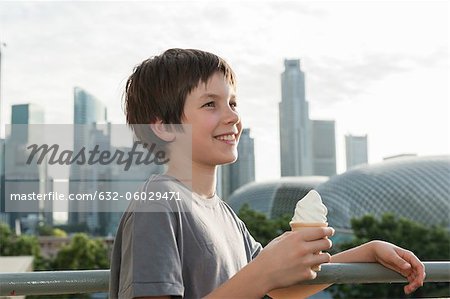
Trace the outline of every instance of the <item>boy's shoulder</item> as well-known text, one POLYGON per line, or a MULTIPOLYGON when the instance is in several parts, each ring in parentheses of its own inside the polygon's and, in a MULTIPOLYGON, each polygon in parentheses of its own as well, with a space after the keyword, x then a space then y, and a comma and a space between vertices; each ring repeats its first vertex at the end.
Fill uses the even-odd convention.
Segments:
POLYGON ((142 185, 141 190, 149 199, 158 202, 168 201, 167 202, 182 200, 176 196, 174 194, 182 195, 191 194, 191 190, 184 184, 176 178, 163 174, 157 174, 149 177, 149 179, 142 185))
POLYGON ((179 181, 169 176, 161 174, 156 174, 150 176, 142 185, 136 193, 135 191, 127 210, 129 212, 172 212, 183 211, 189 207, 190 199, 192 195, 189 189, 179 181))

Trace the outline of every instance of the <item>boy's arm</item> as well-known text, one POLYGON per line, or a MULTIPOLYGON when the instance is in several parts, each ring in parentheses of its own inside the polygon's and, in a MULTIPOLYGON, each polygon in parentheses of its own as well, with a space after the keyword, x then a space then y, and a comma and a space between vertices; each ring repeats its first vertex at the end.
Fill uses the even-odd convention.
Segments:
POLYGON ((388 268, 393 270, 401 274, 407 278, 408 284, 403 288, 406 294, 412 293, 414 291, 419 287, 423 285, 423 281, 425 278, 425 268, 423 264, 412 252, 399 247, 390 243, 382 241, 372 241, 362 245, 337 254, 331 257, 331 262, 337 263, 350 262, 377 262, 388 268))
POLYGON ((333 234, 334 230, 330 228, 314 228, 305 233, 293 232, 287 232, 275 239, 264 248, 254 260, 247 265, 221 286, 204 298, 261 298, 272 289, 292 285, 300 281, 312 279, 316 277, 316 272, 312 271, 310 267, 330 261, 330 256, 328 253, 314 254, 315 252, 328 250, 331 246, 331 242, 326 238, 333 234))
MULTIPOLYGON (((329 261, 331 256, 327 253, 313 254, 320 251, 325 251, 331 248, 331 241, 325 237, 331 236, 335 231, 331 228, 312 228, 305 232, 287 232, 270 242, 253 260, 227 281, 220 286, 205 297, 209 299, 214 298, 261 298, 272 289, 292 285, 300 281, 314 278, 318 274, 310 269, 315 265, 321 264, 329 261)), ((171 297, 165 296, 160 297, 135 297, 140 299, 161 298, 167 299, 171 297)))
MULTIPOLYGON (((407 278, 409 283, 404 288, 405 293, 409 294, 413 292, 419 287, 423 285, 423 281, 425 277, 425 270, 424 266, 416 256, 411 252, 387 242, 379 241, 372 241, 362 245, 342 252, 332 256, 331 263, 373 262, 377 262, 401 274, 407 278)), ((330 285, 295 285, 287 288, 275 290, 268 294, 274 298, 299 298, 305 298, 322 290, 330 285)))
MULTIPOLYGON (((318 228, 313 230, 308 234, 300 234, 296 232, 288 232, 272 241, 257 257, 229 280, 204 298, 262 298, 266 293, 275 298, 288 298, 287 293, 294 298, 305 298, 324 289, 330 285, 294 285, 298 282, 315 278, 317 274, 310 267, 330 261, 330 256, 326 252, 314 256, 314 252, 330 249, 332 243, 327 239, 319 239, 332 235, 333 231, 329 228, 318 228)), ((424 266, 413 253, 389 243, 380 241, 373 241, 335 255, 331 258, 331 262, 337 263, 356 262, 378 262, 391 269, 400 273, 408 279, 409 283, 405 288, 405 293, 409 294, 422 285, 425 277, 424 266)), ((147 297, 151 299, 160 297, 147 297)))

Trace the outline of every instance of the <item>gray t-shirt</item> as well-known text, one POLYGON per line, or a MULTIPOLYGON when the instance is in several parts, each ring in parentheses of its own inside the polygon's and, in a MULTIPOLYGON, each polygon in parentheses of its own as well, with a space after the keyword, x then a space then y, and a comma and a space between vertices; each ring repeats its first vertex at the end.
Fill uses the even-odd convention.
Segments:
POLYGON ((152 176, 145 184, 141 191, 149 195, 161 192, 160 197, 166 195, 166 199, 149 201, 139 200, 133 201, 122 217, 116 236, 111 262, 110 298, 130 298, 142 296, 156 296, 167 295, 188 298, 200 298, 206 295, 229 279, 256 256, 262 249, 261 245, 253 239, 244 224, 226 203, 216 196, 210 199, 203 199, 170 176, 152 176), (172 191, 181 200, 167 200, 173 193, 165 194, 172 191))

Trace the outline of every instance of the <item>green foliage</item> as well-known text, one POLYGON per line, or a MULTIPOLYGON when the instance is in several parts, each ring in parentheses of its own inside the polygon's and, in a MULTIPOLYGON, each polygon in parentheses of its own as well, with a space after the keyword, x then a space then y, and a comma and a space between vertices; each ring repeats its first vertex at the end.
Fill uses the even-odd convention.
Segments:
POLYGON ((53 234, 52 235, 53 228, 51 226, 44 224, 41 223, 37 228, 37 231, 40 236, 52 236, 53 234))
POLYGON ((67 233, 63 230, 58 228, 53 228, 52 231, 52 235, 56 237, 67 237, 67 233))
POLYGON ((245 204, 240 208, 238 215, 242 221, 243 220, 252 236, 259 242, 264 246, 268 244, 272 240, 284 232, 290 230, 289 224, 290 216, 283 216, 279 218, 273 220, 269 219, 262 213, 250 209, 249 205, 245 204))
POLYGON ((0 222, 0 256, 7 256, 11 255, 11 251, 12 249, 10 244, 11 242, 11 238, 12 234, 10 229, 8 225, 4 223, 0 222))
MULTIPOLYGON (((26 235, 16 236, 12 233, 8 225, 0 222, 0 255, 5 256, 34 255, 34 270, 57 270, 100 269, 107 269, 109 265, 107 252, 107 248, 101 240, 91 240, 86 234, 82 233, 76 234, 68 245, 63 247, 58 253, 54 260, 47 259, 41 256, 38 240, 35 236, 26 235)), ((42 226, 38 233, 45 235, 62 236, 68 235, 61 229, 42 226)), ((90 298, 90 294, 72 294, 74 295, 34 296, 27 296, 27 298, 32 298, 36 299, 45 298, 90 298)))
POLYGON ((11 231, 8 225, 0 222, 0 256, 15 256, 30 255, 34 257, 33 266, 34 270, 45 270, 49 269, 49 260, 45 259, 41 254, 39 245, 38 240, 35 236, 25 235, 15 236, 11 231))
POLYGON ((101 240, 89 239, 88 235, 83 233, 79 233, 74 235, 74 236, 69 244, 65 246, 59 251, 52 264, 53 270, 63 270, 100 269, 107 269, 109 265, 107 252, 107 248, 101 240))
POLYGON ((83 223, 79 224, 70 224, 72 225, 67 224, 63 225, 58 225, 54 227, 57 228, 58 228, 68 233, 75 233, 82 232, 87 233, 89 232, 89 228, 86 223, 83 223))
POLYGON ((38 241, 36 237, 27 235, 15 236, 11 231, 8 225, 0 222, 0 245, 1 243, 0 252, 0 256, 13 256, 30 255, 34 255, 35 257, 40 255, 40 249, 38 241))
POLYGON ((53 227, 46 224, 41 223, 38 227, 37 230, 39 235, 42 236, 48 236, 63 237, 67 237, 67 232, 60 228, 53 228, 53 227))
MULTIPOLYGON (((354 234, 354 240, 339 245, 339 250, 345 250, 362 244, 371 240, 382 240, 387 241, 412 251, 423 261, 427 261, 450 260, 450 235, 449 231, 442 227, 434 226, 427 226, 402 218, 398 219, 393 214, 384 214, 381 219, 377 219, 370 215, 357 219, 352 219, 352 227, 354 234)), ((382 285, 378 284, 336 285, 329 289, 335 299, 348 298, 407 298, 403 291, 403 284, 382 285)), ((414 297, 431 296, 448 296, 449 283, 425 283, 423 287, 418 289, 413 295, 414 297)))
MULTIPOLYGON (((5 256, 34 255, 34 270, 57 270, 98 269, 108 269, 109 263, 107 249, 104 243, 100 240, 95 240, 89 239, 88 235, 81 233, 76 234, 68 245, 64 246, 58 253, 54 260, 47 259, 42 257, 37 237, 28 235, 15 236, 11 231, 8 225, 0 223, 0 255, 5 256)), ((42 232, 50 232, 54 235, 66 236, 66 233, 60 229, 46 228, 42 232)))

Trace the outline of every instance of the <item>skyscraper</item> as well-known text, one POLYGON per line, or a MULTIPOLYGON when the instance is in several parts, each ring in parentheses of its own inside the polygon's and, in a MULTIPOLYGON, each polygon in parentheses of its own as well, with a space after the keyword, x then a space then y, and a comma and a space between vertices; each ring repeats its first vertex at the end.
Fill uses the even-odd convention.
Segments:
POLYGON ((98 124, 102 124, 106 123, 107 117, 107 111, 105 106, 98 100, 95 97, 79 87, 75 87, 74 90, 74 150, 76 151, 87 144, 89 140, 90 129, 92 128, 92 125, 98 124))
POLYGON ((335 120, 312 120, 312 143, 313 165, 313 174, 319 176, 331 176, 336 174, 336 153, 335 130, 335 120))
POLYGON ((309 105, 305 98, 305 76, 300 67, 300 59, 293 60, 284 60, 285 70, 281 75, 282 91, 282 100, 279 105, 280 121, 280 152, 281 176, 309 176, 313 175, 322 176, 330 176, 336 174, 335 121, 311 120, 309 117, 309 105))
MULTIPOLYGON (((89 149, 93 147, 93 145, 98 144, 102 146, 109 146, 109 141, 104 140, 109 138, 108 132, 102 133, 97 128, 97 124, 105 124, 107 120, 107 111, 104 105, 92 95, 79 87, 74 87, 74 151, 79 152, 81 148, 85 147, 89 149)), ((89 165, 79 165, 75 163, 71 165, 70 174, 69 192, 72 194, 83 193, 89 194, 95 192, 97 187, 98 171, 93 167, 89 165)), ((91 211, 88 213, 84 213, 80 203, 76 201, 69 201, 69 225, 75 225, 84 224, 89 226, 94 229, 99 224, 97 211, 91 211)))
POLYGON ((255 180, 255 164, 254 145, 254 141, 252 137, 250 137, 250 129, 246 128, 242 132, 238 147, 238 157, 237 161, 231 164, 221 166, 220 173, 218 177, 218 189, 223 200, 227 200, 228 196, 238 188, 246 184, 255 180))
POLYGON ((231 187, 233 191, 245 184, 251 182, 255 180, 255 164, 254 145, 254 141, 252 137, 250 137, 250 129, 246 128, 247 129, 243 129, 240 139, 238 147, 238 158, 236 162, 230 165, 231 167, 231 187))
POLYGON ((346 164, 347 170, 357 165, 364 164, 368 164, 368 142, 367 135, 361 136, 345 135, 346 151, 346 164))
POLYGON ((44 112, 42 108, 38 105, 34 104, 18 104, 16 105, 12 105, 11 116, 11 131, 10 138, 19 143, 25 144, 33 137, 30 133, 31 128, 27 125, 34 124, 44 124, 44 112))
MULTIPOLYGON (((26 194, 34 193, 39 194, 47 193, 50 187, 46 163, 37 164, 33 161, 30 163, 25 163, 28 156, 27 145, 36 141, 39 137, 37 133, 39 129, 32 125, 42 125, 44 122, 44 112, 42 108, 35 104, 21 104, 12 106, 10 133, 5 143, 5 159, 4 164, 5 186, 5 200, 9 199, 11 194, 17 193, 26 194)), ((43 220, 48 224, 52 224, 52 202, 41 202, 37 201, 27 203, 26 206, 27 211, 20 211, 16 210, 9 213, 9 222, 10 226, 14 226, 17 220, 21 223, 21 227, 25 229, 25 232, 34 233, 38 220, 43 220), (41 213, 43 210, 48 212, 41 213)))
POLYGON ((5 140, 1 138, 0 139, 0 221, 5 223, 9 223, 9 216, 5 211, 5 177, 4 172, 5 152, 5 140))
POLYGON ((305 99, 305 76, 300 67, 300 59, 293 60, 284 60, 285 70, 281 75, 282 89, 282 100, 279 105, 280 119, 280 145, 281 167, 281 176, 299 176, 312 174, 311 135, 311 126, 309 118, 309 110, 308 103, 305 99))

